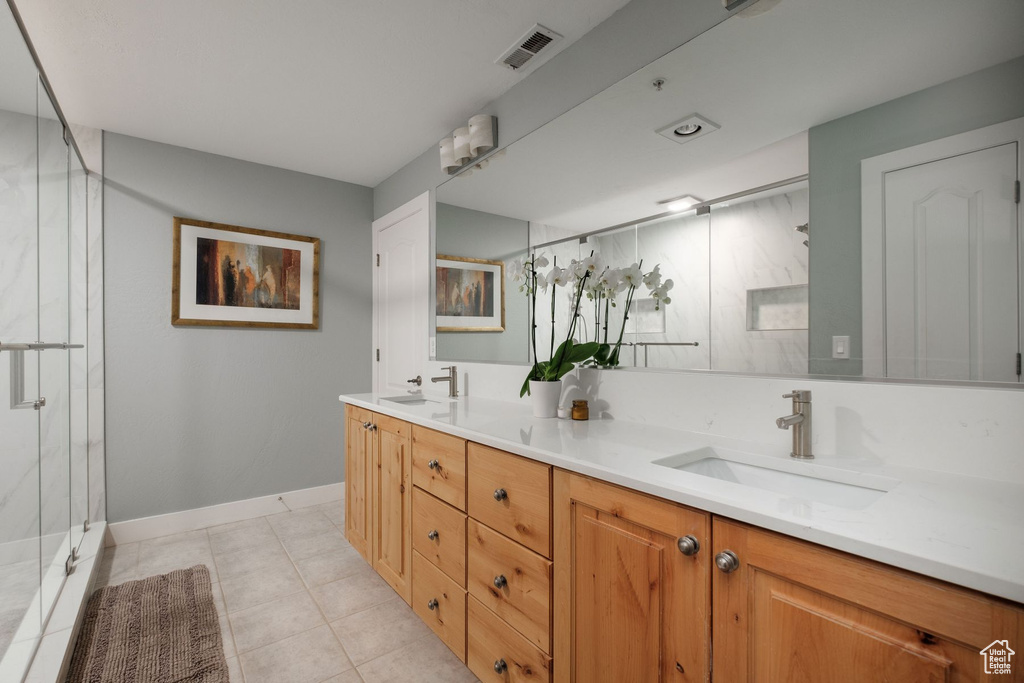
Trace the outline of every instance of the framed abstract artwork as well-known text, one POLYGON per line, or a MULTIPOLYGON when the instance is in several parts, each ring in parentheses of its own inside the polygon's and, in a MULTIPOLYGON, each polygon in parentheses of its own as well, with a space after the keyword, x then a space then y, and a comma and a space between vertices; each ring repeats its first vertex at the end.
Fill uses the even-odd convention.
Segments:
POLYGON ((436 255, 436 323, 438 332, 503 332, 505 327, 505 283, 503 262, 461 257, 436 255))
POLYGON ((320 239, 316 238, 175 217, 173 228, 173 268, 171 321, 173 325, 227 326, 314 329, 319 328, 318 291, 320 239))

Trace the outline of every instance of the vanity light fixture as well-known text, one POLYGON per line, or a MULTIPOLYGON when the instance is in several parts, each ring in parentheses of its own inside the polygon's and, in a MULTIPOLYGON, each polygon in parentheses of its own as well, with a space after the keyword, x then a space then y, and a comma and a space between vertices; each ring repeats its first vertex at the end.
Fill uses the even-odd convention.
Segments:
POLYGON ((679 197, 660 201, 657 203, 664 206, 668 212, 676 213, 684 211, 702 203, 703 201, 691 195, 686 195, 679 197))
POLYGON ((439 142, 440 164, 443 170, 450 175, 454 175, 472 165, 483 167, 482 157, 497 147, 497 118, 489 115, 477 115, 470 118, 467 126, 459 127, 449 136, 439 142))
POLYGON ((718 130, 720 126, 700 115, 695 113, 658 130, 657 133, 678 143, 684 143, 718 130))

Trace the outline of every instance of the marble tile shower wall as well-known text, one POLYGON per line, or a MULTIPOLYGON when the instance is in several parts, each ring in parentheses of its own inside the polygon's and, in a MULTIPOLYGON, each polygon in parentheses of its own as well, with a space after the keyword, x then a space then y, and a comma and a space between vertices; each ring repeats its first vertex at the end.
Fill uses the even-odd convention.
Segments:
POLYGON ((711 278, 711 369, 746 373, 803 374, 808 373, 808 333, 806 329, 758 331, 747 330, 747 290, 808 283, 808 248, 802 242, 807 236, 794 230, 795 226, 808 222, 808 189, 802 189, 712 210, 710 232, 711 278))
MULTIPOLYGON (((37 334, 37 261, 35 257, 35 228, 37 224, 36 117, 8 111, 0 111, 0 138, 5 141, 3 154, 0 158, 0 204, 0 242, 5 246, 0 251, 0 289, 4 294, 0 299, 0 341, 34 339, 37 334)), ((4 476, 0 478, 0 508, 4 522, 0 527, 0 565, 38 558, 38 547, 30 543, 19 544, 15 542, 37 536, 39 522, 38 457, 37 450, 38 430, 34 414, 23 411, 0 410, 0 429, 4 442, 4 476)), ((0 363, 0 387, 10 386, 10 365, 4 357, 0 363)), ((36 389, 34 359, 28 354, 28 382, 24 390, 30 392, 36 389)))
MULTIPOLYGON (((637 231, 637 252, 644 260, 644 269, 648 270, 660 264, 663 277, 673 279, 674 286, 670 293, 672 302, 660 310, 649 314, 662 326, 663 332, 650 332, 641 324, 637 339, 646 342, 698 342, 698 347, 667 346, 647 348, 648 359, 647 368, 710 369, 712 354, 710 327, 710 296, 709 217, 690 215, 642 226, 637 231)), ((644 355, 641 350, 638 354, 638 365, 644 366, 644 355)))

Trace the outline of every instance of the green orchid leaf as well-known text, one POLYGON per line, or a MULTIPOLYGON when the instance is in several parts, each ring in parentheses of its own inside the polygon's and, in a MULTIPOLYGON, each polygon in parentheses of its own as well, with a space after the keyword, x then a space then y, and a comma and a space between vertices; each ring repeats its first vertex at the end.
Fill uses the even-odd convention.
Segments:
POLYGON ((594 359, 600 365, 606 365, 611 355, 611 346, 606 343, 600 345, 593 355, 594 359))
POLYGON ((598 350, 600 346, 597 342, 588 342, 574 345, 567 356, 567 360, 572 363, 576 363, 581 362, 593 356, 598 350))

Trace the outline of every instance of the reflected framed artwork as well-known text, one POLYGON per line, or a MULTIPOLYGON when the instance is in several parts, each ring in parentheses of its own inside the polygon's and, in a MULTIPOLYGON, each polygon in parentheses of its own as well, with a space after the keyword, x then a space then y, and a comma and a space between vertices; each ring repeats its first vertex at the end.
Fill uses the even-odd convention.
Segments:
POLYGON ((303 329, 318 329, 319 238, 310 237, 176 217, 173 226, 172 325, 261 327, 303 329))
POLYGON ((438 332, 503 332, 505 328, 504 284, 504 262, 463 257, 436 255, 436 328, 438 332))

